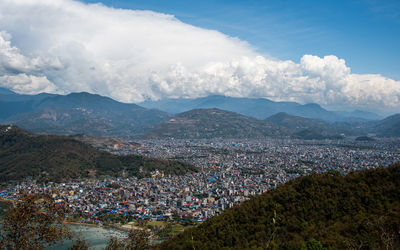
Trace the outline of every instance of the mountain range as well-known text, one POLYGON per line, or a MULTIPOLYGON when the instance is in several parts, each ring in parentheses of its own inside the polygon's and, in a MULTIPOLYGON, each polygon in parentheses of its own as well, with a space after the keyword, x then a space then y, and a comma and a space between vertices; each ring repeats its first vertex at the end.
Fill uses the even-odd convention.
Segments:
POLYGON ((313 103, 303 105, 295 102, 276 102, 263 98, 240 98, 215 95, 192 99, 167 99, 156 101, 146 101, 137 104, 147 108, 154 108, 175 114, 195 109, 199 109, 216 108, 234 112, 259 119, 265 119, 272 115, 280 112, 284 112, 291 115, 328 121, 328 122, 347 121, 351 120, 354 121, 377 120, 382 119, 381 116, 371 112, 356 110, 352 112, 347 112, 329 111, 321 107, 320 105, 313 103))
POLYGON ((127 104, 118 102, 110 98, 84 92, 80 93, 74 93, 67 95, 53 95, 43 94, 30 96, 14 94, 0 94, 0 108, 2 115, 2 124, 15 124, 32 132, 58 134, 62 135, 83 134, 91 136, 103 136, 125 138, 132 138, 140 134, 159 123, 173 116, 169 113, 158 110, 144 108, 135 104, 127 104))
POLYGON ((85 92, 60 95, 42 93, 37 95, 20 95, 9 90, 0 88, 0 124, 14 124, 34 133, 66 135, 84 134, 91 136, 113 137, 126 140, 130 140, 138 138, 163 138, 167 137, 182 138, 245 138, 286 137, 308 139, 342 138, 344 136, 361 136, 371 134, 388 137, 395 136, 400 136, 400 115, 394 115, 381 120, 377 114, 361 111, 347 112, 339 112, 329 111, 316 104, 309 104, 303 105, 292 102, 275 102, 265 99, 238 98, 215 96, 193 99, 169 99, 162 101, 140 103, 146 107, 135 104, 121 103, 110 98, 85 92), (171 114, 182 110, 188 110, 177 114, 171 114), (171 112, 161 111, 154 106, 171 112))

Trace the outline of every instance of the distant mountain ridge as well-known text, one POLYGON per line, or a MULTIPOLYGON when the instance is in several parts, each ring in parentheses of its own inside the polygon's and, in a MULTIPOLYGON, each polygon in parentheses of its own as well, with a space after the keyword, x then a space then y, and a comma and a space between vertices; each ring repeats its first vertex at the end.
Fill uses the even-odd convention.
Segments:
POLYGON ((266 121, 267 121, 287 129, 293 133, 292 137, 296 137, 302 139, 320 139, 339 138, 345 136, 356 135, 362 132, 358 131, 350 127, 345 126, 339 123, 333 124, 325 121, 297 116, 290 115, 284 112, 280 112, 267 118, 266 121))
POLYGON ((172 115, 162 111, 144 108, 135 104, 127 104, 118 102, 110 98, 83 92, 81 93, 74 93, 67 95, 52 95, 44 94, 29 96, 15 94, 4 96, 0 96, 0 110, 4 111, 0 117, 2 123, 8 123, 15 124, 25 129, 38 133, 48 133, 64 135, 81 134, 85 134, 93 136, 105 136, 123 138, 127 139, 132 138, 142 133, 146 130, 165 120, 169 119, 172 115))
POLYGON ((383 136, 390 137, 400 137, 400 114, 396 114, 371 124, 373 124, 372 129, 372 131, 377 133, 383 136))
POLYGON ((4 88, 0 87, 0 95, 11 95, 16 94, 14 92, 6 88, 4 88))
POLYGON ((50 97, 55 95, 44 93, 36 95, 21 95, 11 91, 11 90, 4 88, 0 88, 0 121, 7 118, 17 114, 29 112, 33 110, 40 102, 41 100, 50 97))
POLYGON ((337 112, 325 110, 317 104, 309 104, 303 105, 292 102, 274 102, 266 99, 238 98, 219 96, 212 96, 194 99, 171 99, 155 102, 144 102, 148 108, 143 107, 135 104, 121 103, 110 98, 84 92, 65 95, 58 95, 42 93, 37 95, 21 95, 0 87, 0 124, 15 124, 30 131, 37 133, 65 135, 84 134, 91 136, 113 137, 125 140, 131 140, 136 138, 165 137, 169 135, 182 138, 184 134, 190 138, 216 136, 226 138, 251 136, 251 138, 270 137, 288 137, 306 139, 332 139, 350 136, 362 136, 371 134, 386 137, 400 137, 399 127, 400 117, 395 115, 381 120, 370 120, 378 117, 376 114, 358 110, 351 112, 337 112), (195 114, 194 110, 202 110, 201 124, 195 123, 184 130, 183 119, 186 115, 195 114), (175 115, 153 108, 155 107, 171 111, 188 110, 175 115), (211 115, 203 112, 217 108, 219 115, 211 115), (229 115, 221 111, 232 112, 237 115, 229 115), (170 119, 175 117, 179 120, 173 123, 170 119), (214 122, 224 126, 213 126, 214 122), (173 126, 179 126, 173 130, 173 126), (186 132, 182 134, 176 131, 186 132))
POLYGON ((331 122, 351 120, 378 120, 382 118, 378 115, 373 113, 358 110, 351 112, 345 112, 329 111, 314 103, 306 104, 303 105, 295 102, 276 102, 263 98, 240 98, 215 95, 192 99, 166 99, 158 101, 146 101, 137 104, 147 108, 154 108, 175 114, 187 111, 192 109, 211 108, 215 108, 235 112, 244 115, 260 119, 265 119, 272 115, 280 112, 284 112, 293 115, 322 120, 331 122))

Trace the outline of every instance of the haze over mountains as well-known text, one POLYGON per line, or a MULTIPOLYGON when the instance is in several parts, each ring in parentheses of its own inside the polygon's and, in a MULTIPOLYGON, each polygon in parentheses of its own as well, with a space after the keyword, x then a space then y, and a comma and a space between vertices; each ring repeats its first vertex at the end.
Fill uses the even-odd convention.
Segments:
POLYGON ((91 136, 101 136, 121 138, 130 140, 136 138, 164 138, 168 137, 179 138, 246 138, 287 137, 309 139, 341 138, 345 136, 357 136, 371 134, 388 137, 393 136, 400 136, 400 115, 394 115, 381 120, 379 115, 365 111, 343 112, 327 111, 317 104, 309 104, 303 105, 292 102, 275 102, 265 99, 237 98, 218 96, 212 96, 195 99, 169 99, 162 101, 140 103, 145 107, 135 104, 121 103, 110 98, 84 92, 65 95, 57 95, 44 93, 36 95, 19 95, 7 89, 0 89, 0 123, 5 124, 15 124, 23 128, 36 133, 46 133, 63 135, 84 134, 91 136))
POLYGON ((313 103, 303 105, 295 102, 276 102, 262 98, 239 98, 215 95, 193 99, 168 99, 157 101, 147 101, 139 103, 142 107, 159 109, 174 114, 184 112, 193 109, 218 108, 219 109, 235 112, 244 115, 260 119, 265 119, 270 116, 280 112, 284 112, 293 115, 323 120, 331 122, 339 121, 358 120, 378 120, 382 118, 381 116, 371 112, 356 110, 352 112, 339 112, 329 111, 321 107, 320 105, 313 103))

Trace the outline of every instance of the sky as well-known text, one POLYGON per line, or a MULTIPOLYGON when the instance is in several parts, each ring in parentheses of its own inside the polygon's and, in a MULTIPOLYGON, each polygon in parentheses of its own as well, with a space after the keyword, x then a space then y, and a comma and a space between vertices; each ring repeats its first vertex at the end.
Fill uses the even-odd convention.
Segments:
POLYGON ((77 1, 73 0, 1 0, 0 5, 0 86, 11 89, 19 93, 34 94, 42 92, 65 93, 84 91, 106 95, 123 102, 138 102, 149 99, 156 100, 167 98, 193 98, 216 94, 239 97, 262 97, 277 101, 316 102, 329 109, 359 109, 386 112, 400 112, 400 1, 357 0, 339 1, 258 1, 254 0, 230 1, 174 1, 148 0, 144 1, 98 0, 77 1))
MULTIPOLYGON (((378 73, 396 80, 400 80, 400 1, 396 0, 364 0, 339 0, 331 1, 309 0, 302 1, 294 0, 276 1, 254 0, 209 0, 197 1, 173 0, 169 1, 159 0, 134 1, 129 0, 108 0, 100 2, 110 7, 131 9, 150 10, 173 15, 183 22, 207 29, 213 29, 248 42, 260 53, 284 60, 299 61, 304 54, 311 54, 320 56, 333 55, 344 58, 354 73, 364 74, 373 73, 378 73)), ((85 3, 98 3, 98 0, 86 0, 85 3)))

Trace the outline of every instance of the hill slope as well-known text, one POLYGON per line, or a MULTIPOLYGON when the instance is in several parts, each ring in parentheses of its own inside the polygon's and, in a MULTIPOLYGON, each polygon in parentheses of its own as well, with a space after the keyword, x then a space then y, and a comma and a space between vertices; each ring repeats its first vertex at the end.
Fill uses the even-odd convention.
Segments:
POLYGON ((282 129, 270 123, 253 118, 248 117, 231 112, 217 109, 197 109, 179 114, 167 121, 160 124, 153 129, 149 130, 144 134, 143 138, 164 138, 168 137, 179 138, 261 138, 268 136, 279 135, 282 133, 282 129))
POLYGON ((29 133, 14 126, 0 126, 0 182, 12 180, 20 180, 29 176, 42 181, 54 181, 58 182, 66 179, 83 177, 87 177, 93 175, 117 175, 121 176, 124 171, 127 175, 142 177, 148 175, 150 171, 157 169, 164 171, 167 174, 182 174, 188 171, 195 171, 195 167, 179 162, 154 159, 135 155, 121 156, 116 156, 104 151, 97 150, 81 142, 67 137, 50 135, 34 135, 29 133))
POLYGON ((60 95, 52 96, 43 99, 35 100, 29 100, 14 102, 0 102, 0 109, 6 109, 10 106, 13 106, 14 115, 7 114, 3 123, 11 124, 15 124, 25 129, 38 133, 44 133, 68 135, 75 134, 86 134, 92 136, 103 136, 125 138, 131 138, 137 135, 159 123, 168 119, 172 116, 164 111, 146 109, 135 104, 127 104, 118 102, 110 98, 83 92, 84 93, 74 93, 64 96, 60 95))
POLYGON ((376 133, 382 136, 391 137, 400 137, 400 114, 395 114, 377 122, 372 125, 372 130, 376 133))
MULTIPOLYGON (((344 177, 335 172, 320 174, 296 179, 230 209, 200 225, 174 237, 158 246, 162 249, 254 249, 258 247, 262 248, 299 249, 306 246, 321 244, 325 247, 333 249, 358 249, 361 245, 363 249, 384 249, 393 242, 392 249, 398 249, 400 245, 400 163, 391 167, 352 173, 344 177)), ((307 249, 322 249, 311 247, 307 249)))
POLYGON ((282 126, 292 132, 294 137, 306 139, 312 139, 335 138, 340 138, 342 134, 348 135, 352 135, 357 134, 361 132, 353 128, 347 127, 338 123, 334 123, 332 124, 321 120, 301 117, 297 116, 290 115, 286 113, 280 112, 266 119, 266 121, 270 122, 278 126, 282 126), (311 136, 311 138, 307 137, 311 136))

